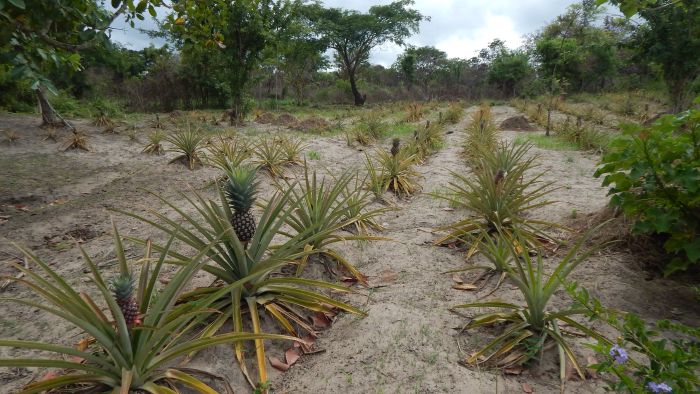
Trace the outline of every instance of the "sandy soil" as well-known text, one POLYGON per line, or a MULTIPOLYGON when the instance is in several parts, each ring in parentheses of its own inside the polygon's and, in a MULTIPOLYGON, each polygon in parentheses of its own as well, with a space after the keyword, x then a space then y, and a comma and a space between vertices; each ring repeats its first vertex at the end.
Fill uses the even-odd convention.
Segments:
MULTIPOLYGON (((380 220, 387 229, 382 235, 392 240, 360 244, 344 244, 337 248, 371 278, 396 277, 373 289, 361 289, 347 300, 362 306, 369 314, 364 318, 342 315, 329 330, 322 332, 316 346, 324 352, 305 356, 285 374, 270 368, 273 392, 286 393, 454 393, 521 393, 525 382, 537 393, 555 393, 560 391, 555 351, 547 352, 541 366, 517 375, 504 375, 500 371, 468 369, 458 363, 492 335, 488 330, 474 330, 460 334, 456 328, 465 323, 465 318, 448 312, 450 306, 477 300, 489 291, 467 292, 452 289, 452 277, 444 272, 465 266, 463 251, 434 246, 435 229, 467 214, 446 209, 446 203, 428 195, 445 187, 450 179, 450 171, 465 173, 469 170, 459 156, 467 117, 459 124, 447 128, 445 147, 417 168, 422 192, 406 199, 393 199, 397 209, 383 215, 380 220)), ((144 190, 151 190, 185 206, 179 192, 194 188, 207 195, 214 195, 209 183, 217 171, 207 168, 191 171, 180 165, 167 165, 174 153, 159 157, 140 154, 142 146, 121 135, 102 134, 83 120, 75 123, 91 134, 92 152, 60 152, 56 143, 43 141, 36 117, 0 114, 0 129, 16 131, 23 137, 14 145, 0 145, 0 218, 0 274, 16 274, 8 264, 19 256, 9 242, 18 242, 34 250, 80 290, 89 289, 75 240, 108 272, 115 269, 110 220, 112 215, 124 235, 159 236, 140 222, 109 212, 108 207, 140 212, 152 209, 163 211, 163 205, 144 190)), ((609 306, 635 312, 648 319, 671 318, 690 325, 700 323, 700 312, 689 288, 673 280, 654 278, 640 269, 633 254, 619 248, 599 252, 576 270, 572 276, 609 306)), ((573 216, 583 219, 600 211, 606 204, 606 191, 592 175, 599 157, 578 151, 546 151, 534 148, 545 181, 554 181, 558 188, 551 196, 555 203, 534 213, 537 218, 570 224, 573 216)), ((5 302, 0 305, 0 338, 40 339, 68 344, 75 343, 78 333, 60 320, 5 302)), ((346 145, 343 136, 312 136, 296 133, 307 141, 306 152, 320 152, 320 159, 308 161, 316 169, 333 172, 362 167, 364 152, 346 145)), ((191 364, 230 378, 237 392, 249 392, 228 346, 202 352, 191 364)), ((12 392, 42 375, 40 370, 0 370, 0 392, 12 392)), ((603 393, 603 383, 599 380, 566 382, 566 393, 603 393)), ((252 125, 238 132, 252 136, 288 132, 285 127, 252 125)), ((491 298, 520 302, 516 289, 506 282, 491 298)), ((493 107, 496 124, 518 112, 511 107, 493 107)), ((26 297, 29 293, 13 284, 1 296, 26 297)), ((592 353, 583 346, 585 339, 577 339, 576 351, 582 361, 592 353)), ((281 357, 286 344, 270 344, 267 355, 281 357)), ((503 131, 500 138, 510 141, 523 132, 503 131)), ((557 293, 554 305, 568 304, 566 293, 557 293)), ((22 354, 14 350, 0 349, 0 357, 22 354)), ((209 279, 200 274, 193 285, 207 284, 209 279)), ((263 195, 270 195, 274 187, 265 181, 263 195)), ((138 256, 140 248, 129 246, 129 255, 138 256)), ((291 177, 300 175, 300 168, 288 172, 291 177)))

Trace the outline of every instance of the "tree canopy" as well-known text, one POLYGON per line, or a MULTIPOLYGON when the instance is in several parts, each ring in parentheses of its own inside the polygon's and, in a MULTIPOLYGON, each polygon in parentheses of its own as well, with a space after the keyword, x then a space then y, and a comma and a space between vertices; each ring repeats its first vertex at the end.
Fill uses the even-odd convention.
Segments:
POLYGON ((349 81, 354 100, 356 105, 363 105, 367 98, 359 92, 357 85, 357 72, 360 65, 368 60, 371 50, 377 46, 389 42, 399 45, 403 45, 405 39, 418 31, 420 22, 426 18, 419 12, 409 7, 415 3, 411 0, 399 0, 386 5, 372 6, 367 13, 336 8, 324 8, 317 4, 315 11, 311 16, 316 25, 317 31, 326 41, 329 47, 336 51, 338 59, 343 70, 349 81))

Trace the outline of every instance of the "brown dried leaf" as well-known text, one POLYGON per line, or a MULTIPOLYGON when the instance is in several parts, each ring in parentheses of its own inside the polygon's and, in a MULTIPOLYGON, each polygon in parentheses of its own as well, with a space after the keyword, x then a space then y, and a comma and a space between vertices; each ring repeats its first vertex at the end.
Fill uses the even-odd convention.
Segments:
POLYGON ((285 358, 288 365, 291 366, 297 362, 300 357, 300 350, 297 348, 289 348, 285 353, 285 358))
POLYGON ((522 383, 521 385, 523 392, 528 393, 533 393, 534 391, 534 390, 531 385, 530 385, 527 383, 522 383))
POLYGON ((398 273, 392 270, 387 269, 381 272, 380 273, 380 281, 384 283, 392 283, 396 281, 398 277, 398 273))
POLYGON ((504 373, 508 375, 519 375, 523 372, 524 368, 521 366, 513 366, 504 369, 504 373))
POLYGON ((452 276, 452 280, 457 283, 460 284, 464 283, 464 281, 461 275, 462 274, 456 273, 455 272, 452 276))
POLYGON ((459 290, 463 290, 470 291, 475 290, 479 287, 473 284, 463 283, 460 284, 453 284, 452 288, 455 289, 459 290))
POLYGON ((332 323, 332 321, 322 312, 315 312, 315 313, 312 317, 313 324, 314 328, 320 329, 324 329, 330 327, 332 323))
POLYGON ((586 372, 587 377, 588 377, 592 379, 598 379, 599 377, 598 372, 594 369, 589 366, 599 363, 597 359, 592 355, 587 357, 587 367, 585 372, 586 372))
POLYGON ((44 381, 56 378, 60 375, 56 372, 54 371, 48 371, 41 377, 39 381, 44 381))
POLYGON ((270 365, 274 368, 283 372, 285 372, 289 370, 290 366, 282 361, 275 357, 270 356, 268 359, 269 359, 270 365))

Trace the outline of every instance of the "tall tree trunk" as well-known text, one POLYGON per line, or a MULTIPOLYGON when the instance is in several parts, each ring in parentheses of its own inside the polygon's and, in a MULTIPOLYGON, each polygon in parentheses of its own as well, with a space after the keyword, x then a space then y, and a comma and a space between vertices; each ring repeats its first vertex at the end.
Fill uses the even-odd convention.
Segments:
POLYGON ((671 105, 671 110, 673 114, 679 113, 689 108, 691 103, 689 91, 688 87, 690 78, 677 76, 674 78, 668 78, 666 81, 670 97, 671 105))
POLYGON ((229 122, 231 126, 236 125, 241 125, 246 117, 245 98, 242 89, 238 89, 234 90, 232 88, 233 92, 231 108, 229 111, 229 122))
POLYGON ((57 113, 48 100, 46 93, 46 88, 41 85, 36 89, 37 97, 42 118, 42 122, 41 127, 67 127, 74 130, 73 126, 66 121, 57 113))
POLYGON ((358 90, 355 78, 354 72, 348 72, 349 80, 351 86, 351 90, 353 94, 354 98, 354 104, 357 106, 363 106, 366 100, 366 95, 364 95, 360 94, 359 90, 358 90))

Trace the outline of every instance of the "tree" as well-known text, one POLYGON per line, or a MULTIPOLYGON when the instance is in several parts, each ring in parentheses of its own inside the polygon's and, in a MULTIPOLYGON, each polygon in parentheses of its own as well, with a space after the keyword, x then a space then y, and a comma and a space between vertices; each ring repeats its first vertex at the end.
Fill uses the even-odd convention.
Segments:
POLYGON ((90 0, 47 1, 39 0, 11 0, 0 2, 0 41, 9 43, 4 54, 13 66, 12 76, 16 79, 31 81, 31 87, 36 92, 42 116, 42 125, 55 126, 71 126, 58 115, 51 105, 47 97, 47 90, 55 93, 56 90, 47 75, 50 70, 61 69, 79 70, 81 66, 80 52, 108 40, 108 35, 111 24, 120 16, 126 16, 133 26, 133 18, 144 19, 143 15, 147 10, 152 15, 156 15, 155 7, 161 5, 161 0, 142 0, 137 3, 133 0, 111 0, 114 11, 105 10, 102 1, 90 0))
POLYGON ((299 5, 298 1, 284 0, 216 0, 207 2, 195 1, 179 1, 173 3, 173 13, 169 15, 165 27, 171 31, 181 49, 185 52, 199 46, 216 48, 223 53, 226 66, 225 73, 230 89, 231 101, 230 120, 231 124, 242 122, 247 112, 245 95, 251 78, 251 74, 260 63, 263 51, 281 35, 296 15, 295 11, 299 5))
MULTIPOLYGON (((302 17, 296 19, 288 28, 284 37, 280 40, 279 45, 281 49, 282 63, 281 67, 285 74, 285 78, 293 88, 296 102, 299 106, 303 104, 306 86, 312 81, 317 71, 328 66, 328 61, 323 53, 325 50, 325 43, 313 34, 313 28, 309 18, 302 17)), ((300 10, 302 15, 312 9, 303 6, 300 10)))
POLYGON ((448 60, 446 53, 432 46, 424 46, 419 48, 409 47, 397 60, 393 68, 400 70, 403 75, 405 80, 410 80, 413 82, 418 82, 421 86, 425 94, 430 98, 430 86, 445 76, 447 72, 448 60))
POLYGON ((490 64, 487 78, 489 82, 499 85, 502 92, 506 95, 515 95, 517 85, 527 77, 532 71, 532 67, 530 66, 528 56, 524 53, 516 51, 515 52, 505 51, 495 57, 490 64))
POLYGON ((647 60, 660 65, 663 71, 663 75, 670 97, 672 112, 676 113, 689 108, 691 104, 693 83, 700 77, 700 59, 697 55, 700 51, 700 4, 695 0, 596 0, 598 5, 610 2, 618 7, 628 18, 637 14, 647 23, 639 29, 637 45, 641 48, 642 54, 647 60))
POLYGON ((418 31, 420 21, 426 19, 421 13, 408 7, 413 4, 413 0, 399 0, 386 5, 372 6, 367 13, 361 13, 357 11, 334 8, 325 9, 316 4, 316 12, 312 17, 318 32, 326 41, 329 47, 335 50, 344 74, 347 76, 354 99, 355 105, 362 106, 367 98, 359 92, 357 85, 357 68, 368 60, 370 52, 374 47, 389 42, 399 45, 403 45, 405 39, 418 31))

